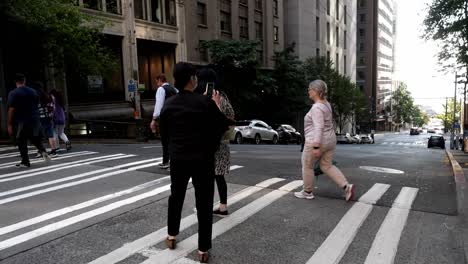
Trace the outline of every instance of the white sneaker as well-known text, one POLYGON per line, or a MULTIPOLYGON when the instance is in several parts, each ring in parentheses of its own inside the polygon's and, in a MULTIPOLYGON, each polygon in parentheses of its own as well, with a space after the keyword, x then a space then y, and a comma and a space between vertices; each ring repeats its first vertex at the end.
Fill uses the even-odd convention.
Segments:
POLYGON ((49 155, 48 156, 47 152, 43 152, 42 155, 43 160, 47 163, 51 161, 51 159, 49 155))
POLYGON ((294 193, 295 197, 299 198, 300 199, 305 199, 310 200, 315 198, 312 192, 310 193, 308 193, 303 190, 299 192, 296 192, 294 193))
POLYGON ((355 188, 354 184, 348 184, 345 190, 345 199, 347 202, 353 199, 354 197, 355 188))

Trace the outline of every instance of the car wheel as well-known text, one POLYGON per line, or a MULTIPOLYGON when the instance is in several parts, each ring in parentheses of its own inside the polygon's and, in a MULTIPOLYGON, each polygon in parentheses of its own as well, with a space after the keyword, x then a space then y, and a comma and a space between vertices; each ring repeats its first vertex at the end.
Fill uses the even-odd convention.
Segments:
POLYGON ((238 144, 242 144, 242 140, 243 141, 241 133, 237 133, 235 137, 235 143, 238 144))
POLYGON ((254 140, 255 144, 259 145, 261 142, 261 138, 259 134, 257 134, 256 133, 255 138, 254 140))
POLYGON ((278 137, 275 135, 272 140, 272 144, 276 145, 278 142, 278 137))

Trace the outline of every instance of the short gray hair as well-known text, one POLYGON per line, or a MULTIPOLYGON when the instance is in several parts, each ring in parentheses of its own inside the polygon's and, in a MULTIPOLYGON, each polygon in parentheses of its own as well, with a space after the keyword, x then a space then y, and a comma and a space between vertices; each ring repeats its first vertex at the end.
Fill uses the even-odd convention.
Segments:
POLYGON ((327 85, 324 81, 317 79, 319 80, 315 80, 310 83, 309 86, 308 90, 312 90, 311 89, 315 90, 322 99, 324 99, 327 95, 327 89, 328 91, 327 85))

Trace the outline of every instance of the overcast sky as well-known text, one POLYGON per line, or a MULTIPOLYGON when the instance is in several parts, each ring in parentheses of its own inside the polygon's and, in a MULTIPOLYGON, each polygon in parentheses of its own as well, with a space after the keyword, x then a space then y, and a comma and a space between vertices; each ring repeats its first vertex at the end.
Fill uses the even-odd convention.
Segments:
POLYGON ((434 110, 439 112, 443 109, 442 104, 445 100, 440 98, 454 95, 454 72, 446 73, 440 72, 441 68, 436 57, 438 49, 436 43, 422 39, 423 29, 422 23, 427 12, 427 5, 433 0, 396 0, 398 5, 397 24, 396 65, 396 78, 406 83, 414 98, 417 104, 432 106, 434 110))

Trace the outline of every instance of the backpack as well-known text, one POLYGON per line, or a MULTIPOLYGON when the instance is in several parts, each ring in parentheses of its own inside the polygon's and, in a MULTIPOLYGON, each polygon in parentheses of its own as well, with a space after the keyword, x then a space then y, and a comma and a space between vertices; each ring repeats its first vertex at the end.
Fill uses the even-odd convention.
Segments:
POLYGON ((170 97, 177 94, 178 92, 174 87, 169 84, 166 84, 161 87, 165 90, 165 100, 166 100, 170 97))

